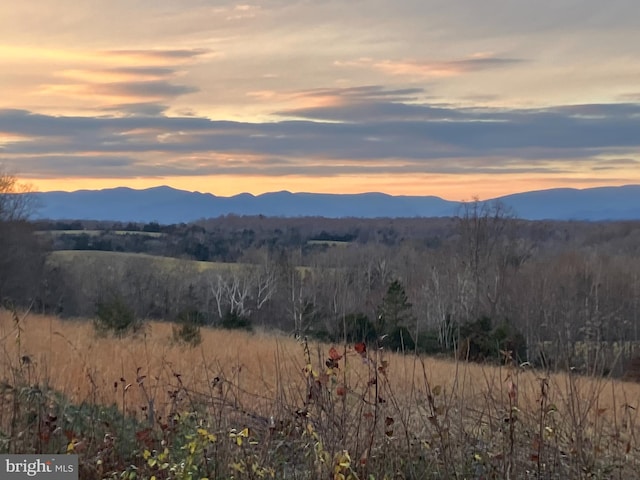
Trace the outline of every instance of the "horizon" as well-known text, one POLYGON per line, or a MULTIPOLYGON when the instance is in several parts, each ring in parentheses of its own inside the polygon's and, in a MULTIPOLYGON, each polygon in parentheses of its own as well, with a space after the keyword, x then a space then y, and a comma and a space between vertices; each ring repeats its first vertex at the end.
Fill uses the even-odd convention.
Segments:
POLYGON ((548 0, 533 3, 465 0, 452 4, 435 0, 373 0, 364 7, 359 3, 264 0, 257 2, 155 2, 150 6, 117 0, 97 7, 66 0, 55 3, 38 1, 0 6, 0 52, 3 56, 2 97, 0 101, 0 166, 41 192, 125 187, 142 189, 163 183, 177 189, 231 196, 246 192, 255 195, 277 191, 344 194, 371 192, 412 196, 435 196, 456 201, 476 196, 484 200, 522 192, 560 188, 586 188, 640 184, 640 87, 640 49, 640 3, 630 0, 605 3, 587 0, 578 8, 548 0))
POLYGON ((177 188, 166 184, 160 184, 142 188, 135 188, 123 185, 98 189, 56 190, 51 190, 43 191, 37 190, 32 193, 71 193, 91 191, 109 191, 121 189, 127 189, 137 191, 143 191, 163 188, 190 193, 203 194, 209 194, 219 198, 230 198, 243 195, 250 195, 254 197, 258 197, 262 195, 279 193, 319 195, 366 195, 375 194, 386 195, 394 197, 436 197, 449 202, 488 201, 499 199, 507 196, 540 192, 546 192, 556 190, 561 190, 582 191, 586 190, 631 187, 640 187, 640 183, 636 184, 631 183, 620 185, 606 185, 594 187, 579 188, 571 187, 559 187, 547 189, 542 189, 519 191, 511 194, 492 196, 494 197, 481 197, 473 195, 469 198, 459 199, 448 198, 437 195, 394 195, 379 191, 366 191, 350 193, 334 193, 284 190, 270 191, 256 194, 249 192, 242 192, 231 195, 221 195, 214 192, 210 192, 177 188))

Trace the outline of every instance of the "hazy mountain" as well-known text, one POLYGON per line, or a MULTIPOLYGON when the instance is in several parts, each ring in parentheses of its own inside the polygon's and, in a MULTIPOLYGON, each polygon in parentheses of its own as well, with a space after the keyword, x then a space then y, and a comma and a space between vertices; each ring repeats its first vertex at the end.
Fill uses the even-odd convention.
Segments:
POLYGON ((519 217, 533 220, 540 219, 613 220, 640 219, 640 185, 628 185, 619 187, 602 187, 579 190, 566 188, 526 192, 502 197, 499 200, 513 208, 517 213, 519 217))
MULTIPOLYGON (((349 194, 324 194, 277 192, 260 195, 242 194, 230 197, 220 197, 210 194, 178 190, 164 186, 141 190, 135 190, 123 187, 103 190, 84 190, 73 192, 43 192, 35 194, 40 207, 37 213, 38 218, 59 219, 135 221, 156 221, 163 224, 185 222, 228 214, 247 215, 284 216, 364 217, 434 217, 455 215, 460 209, 460 202, 449 201, 433 196, 395 196, 379 193, 349 194)), ((640 184, 630 186, 583 189, 556 189, 528 192, 500 197, 496 199, 511 207, 520 218, 530 219, 585 220, 605 220, 640 219, 640 184)))

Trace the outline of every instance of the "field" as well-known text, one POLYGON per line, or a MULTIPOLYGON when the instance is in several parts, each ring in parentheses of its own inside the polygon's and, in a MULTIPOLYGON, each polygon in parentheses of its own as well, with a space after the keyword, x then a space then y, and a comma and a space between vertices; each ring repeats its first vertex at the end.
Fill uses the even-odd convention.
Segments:
POLYGON ((144 332, 130 338, 96 337, 91 321, 64 321, 57 318, 0 311, 1 374, 0 421, 2 451, 76 452, 80 456, 81 478, 312 478, 324 479, 441 478, 633 478, 639 465, 637 412, 640 407, 640 385, 568 374, 549 375, 507 362, 504 367, 488 366, 390 353, 373 345, 336 345, 314 344, 275 334, 202 329, 202 343, 194 348, 175 343, 170 323, 150 323, 144 332))
POLYGON ((159 256, 140 253, 120 252, 85 250, 61 250, 49 253, 49 262, 59 265, 64 264, 68 266, 75 264, 83 264, 90 260, 107 262, 112 265, 123 265, 131 261, 143 261, 158 266, 169 269, 174 268, 190 267, 200 272, 213 269, 239 269, 244 264, 238 263, 208 262, 159 256))
POLYGON ((115 230, 111 231, 105 230, 95 230, 87 229, 85 230, 41 230, 36 232, 40 235, 49 235, 55 237, 66 235, 79 235, 98 236, 105 233, 108 233, 116 235, 136 235, 157 238, 165 236, 165 234, 161 232, 132 231, 124 230, 115 230))

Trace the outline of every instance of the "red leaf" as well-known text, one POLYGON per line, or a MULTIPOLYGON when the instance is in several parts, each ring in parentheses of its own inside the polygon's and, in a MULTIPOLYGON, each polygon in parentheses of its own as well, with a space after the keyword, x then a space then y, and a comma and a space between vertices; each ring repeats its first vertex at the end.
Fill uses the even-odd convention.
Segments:
POLYGON ((354 345, 354 348, 356 352, 363 356, 366 354, 366 344, 363 342, 361 342, 354 345))
POLYGON ((337 361, 341 359, 342 357, 342 355, 338 353, 338 351, 333 347, 331 347, 329 351, 329 358, 333 361, 337 361))
POLYGON ((339 396, 343 396, 346 395, 346 388, 343 386, 338 386, 336 390, 336 394, 339 396))

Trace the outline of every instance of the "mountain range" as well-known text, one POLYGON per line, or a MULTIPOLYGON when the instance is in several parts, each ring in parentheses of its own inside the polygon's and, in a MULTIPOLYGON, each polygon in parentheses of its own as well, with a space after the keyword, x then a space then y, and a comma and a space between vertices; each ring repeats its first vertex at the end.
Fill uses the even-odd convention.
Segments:
MULTIPOLYGON (((342 194, 293 193, 286 191, 267 193, 256 196, 246 193, 228 197, 222 197, 207 193, 184 191, 165 186, 136 190, 124 187, 100 190, 82 190, 71 192, 38 192, 34 194, 38 206, 35 218, 58 220, 103 220, 143 222, 155 221, 164 224, 185 222, 231 214, 241 215, 351 217, 373 218, 378 217, 444 217, 460 213, 461 202, 445 200, 435 196, 396 196, 380 193, 342 194)), ((533 191, 498 197, 486 202, 499 201, 511 208, 518 218, 533 220, 640 220, 640 184, 616 187, 600 187, 579 190, 568 188, 533 191)))

